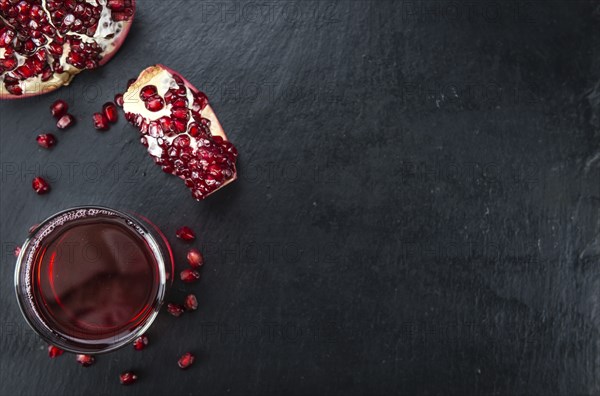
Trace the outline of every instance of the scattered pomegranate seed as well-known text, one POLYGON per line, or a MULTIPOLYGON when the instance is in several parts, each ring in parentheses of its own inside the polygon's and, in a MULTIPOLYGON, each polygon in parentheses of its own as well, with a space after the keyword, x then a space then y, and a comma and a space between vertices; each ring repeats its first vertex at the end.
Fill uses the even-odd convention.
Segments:
POLYGON ((204 260, 203 256, 198 249, 193 248, 188 251, 187 255, 187 259, 190 266, 194 268, 198 268, 202 266, 204 264, 204 260))
POLYGON ((57 128, 64 130, 70 127, 75 123, 75 119, 72 115, 68 114, 65 114, 67 115, 63 115, 58 121, 57 124, 57 128))
POLYGON ((172 315, 176 317, 182 316, 180 315, 184 313, 184 308, 180 305, 179 304, 169 303, 167 306, 167 311, 172 315))
POLYGON ((118 120, 118 112, 117 108, 115 104, 111 102, 108 102, 103 105, 103 110, 104 114, 108 120, 108 121, 112 123, 116 123, 118 120))
POLYGON ((57 100, 50 107, 52 115, 56 118, 59 118, 63 116, 67 113, 68 109, 68 104, 63 100, 57 100))
POLYGON ((127 84, 127 88, 128 88, 136 82, 138 80, 135 78, 131 78, 133 79, 128 80, 127 84))
POLYGON ((48 348, 48 356, 51 358, 55 358, 61 356, 64 352, 63 350, 55 346, 51 345, 49 345, 48 348))
POLYGON ((194 311, 196 310, 198 306, 198 302, 196 297, 194 294, 190 294, 186 297, 185 302, 185 306, 186 310, 190 311, 194 311))
POLYGON ((194 363, 195 357, 194 355, 188 352, 181 356, 178 361, 178 366, 182 369, 186 369, 188 368, 194 363))
POLYGON ((50 186, 47 181, 40 177, 35 177, 32 182, 32 187, 36 193, 40 195, 48 193, 50 190, 50 186))
POLYGON ((94 356, 82 354, 78 354, 76 357, 77 362, 81 364, 84 367, 88 367, 94 364, 95 360, 94 356))
POLYGON ((145 335, 143 335, 137 338, 136 338, 133 344, 134 349, 140 351, 138 350, 143 350, 148 344, 149 340, 147 336, 145 335))
POLYGON ((54 135, 50 133, 46 134, 41 134, 37 136, 36 140, 39 146, 48 149, 52 147, 56 144, 56 139, 54 135))
POLYGON ((14 256, 17 257, 19 256, 21 251, 21 247, 20 246, 16 246, 14 250, 14 256))
POLYGON ((190 241, 194 240, 196 236, 195 235, 194 231, 190 228, 186 226, 183 226, 176 231, 176 237, 185 241, 190 241))
POLYGON ((190 283, 194 282, 200 279, 200 273, 197 271, 190 269, 186 269, 182 271, 181 270, 180 277, 183 282, 190 283))
POLYGON ((120 383, 123 385, 129 385, 135 383, 137 380, 137 375, 132 372, 125 372, 121 374, 120 375, 120 383))
POLYGON ((119 93, 120 94, 116 94, 114 98, 114 102, 120 107, 123 107, 124 103, 124 98, 123 94, 119 93))
POLYGON ((93 116, 94 127, 98 130, 103 131, 105 131, 109 129, 109 121, 107 117, 102 113, 94 113, 93 116))

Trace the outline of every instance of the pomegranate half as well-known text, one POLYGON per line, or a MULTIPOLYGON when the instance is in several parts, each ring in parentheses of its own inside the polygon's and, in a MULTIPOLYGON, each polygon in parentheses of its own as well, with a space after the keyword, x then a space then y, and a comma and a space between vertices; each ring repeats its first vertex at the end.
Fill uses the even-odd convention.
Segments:
POLYGON ((75 75, 86 69, 94 69, 108 62, 124 42, 132 23, 135 11, 135 0, 0 0, 0 99, 10 99, 27 97, 50 92, 70 83, 75 75))
POLYGON ((207 97, 176 72, 162 65, 157 65, 145 69, 129 87, 124 96, 124 106, 125 116, 128 121, 138 127, 142 135, 141 142, 145 145, 156 164, 160 165, 164 172, 175 175, 182 178, 196 200, 201 200, 235 180, 237 176, 236 168, 237 150, 228 140, 222 127, 208 101, 207 97))

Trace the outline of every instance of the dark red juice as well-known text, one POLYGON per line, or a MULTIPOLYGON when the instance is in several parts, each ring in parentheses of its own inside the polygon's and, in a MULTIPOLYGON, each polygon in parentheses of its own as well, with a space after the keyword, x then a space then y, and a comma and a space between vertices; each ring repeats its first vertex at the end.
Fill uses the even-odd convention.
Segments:
POLYGON ((103 340, 120 338, 136 329, 151 315, 160 284, 160 275, 156 259, 148 243, 138 231, 125 219, 113 216, 75 219, 58 228, 42 240, 33 257, 31 276, 33 302, 44 322, 56 332, 66 337, 84 340, 103 340))

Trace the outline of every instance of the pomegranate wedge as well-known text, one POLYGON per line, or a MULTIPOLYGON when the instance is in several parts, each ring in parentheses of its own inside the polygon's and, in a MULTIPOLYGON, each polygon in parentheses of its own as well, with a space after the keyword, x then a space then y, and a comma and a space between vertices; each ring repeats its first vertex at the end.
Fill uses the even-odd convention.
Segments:
POLYGON ((120 47, 128 34, 135 11, 135 0, 0 0, 0 99, 10 99, 26 97, 50 92, 64 85, 68 85, 75 75, 86 69, 94 69, 108 62, 120 47))
POLYGON ((182 178, 196 200, 201 200, 235 180, 237 176, 236 169, 237 150, 228 140, 222 127, 204 93, 199 91, 180 75, 164 66, 158 65, 147 68, 130 86, 124 96, 124 108, 126 119, 138 128, 142 134, 141 142, 145 145, 156 164, 160 165, 164 172, 175 175, 182 178))

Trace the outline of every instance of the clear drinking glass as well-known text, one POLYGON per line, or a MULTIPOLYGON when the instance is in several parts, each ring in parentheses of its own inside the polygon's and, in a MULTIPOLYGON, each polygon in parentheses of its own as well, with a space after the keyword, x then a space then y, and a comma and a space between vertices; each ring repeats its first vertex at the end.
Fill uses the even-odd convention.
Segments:
POLYGON ((155 319, 163 302, 167 287, 172 279, 174 264, 172 252, 168 242, 160 230, 142 216, 134 215, 103 207, 83 206, 59 212, 35 227, 21 248, 15 272, 15 289, 20 308, 29 325, 47 342, 67 351, 82 354, 96 354, 112 351, 129 343, 146 331, 155 319))

